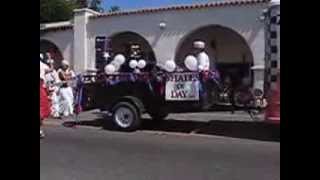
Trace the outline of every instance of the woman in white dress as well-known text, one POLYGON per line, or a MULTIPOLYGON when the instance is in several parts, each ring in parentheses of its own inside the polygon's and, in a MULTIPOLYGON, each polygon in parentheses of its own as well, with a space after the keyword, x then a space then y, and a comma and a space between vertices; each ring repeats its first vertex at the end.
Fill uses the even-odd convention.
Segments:
POLYGON ((60 100, 61 104, 60 109, 63 115, 66 116, 73 115, 74 113, 74 98, 73 91, 71 85, 71 81, 75 78, 75 74, 73 70, 70 69, 69 62, 65 60, 63 60, 62 63, 62 68, 58 70, 58 74, 61 81, 62 81, 62 85, 60 89, 60 100))

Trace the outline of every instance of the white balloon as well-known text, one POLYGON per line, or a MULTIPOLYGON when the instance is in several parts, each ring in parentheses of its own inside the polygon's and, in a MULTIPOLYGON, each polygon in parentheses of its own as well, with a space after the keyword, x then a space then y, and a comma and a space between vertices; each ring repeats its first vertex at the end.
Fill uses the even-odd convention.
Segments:
POLYGON ((190 70, 193 71, 197 71, 197 67, 198 63, 196 57, 192 55, 188 55, 185 59, 184 64, 185 62, 185 66, 190 70))
POLYGON ((138 63, 136 60, 131 60, 129 63, 130 68, 135 69, 137 67, 138 63))
POLYGON ((142 69, 145 68, 146 64, 146 61, 142 59, 138 61, 138 65, 137 63, 138 68, 142 69))
POLYGON ((117 69, 113 66, 115 65, 110 64, 106 66, 105 67, 105 73, 108 74, 113 74, 116 70, 117 69))
POLYGON ((114 66, 115 67, 115 71, 118 71, 119 70, 121 65, 117 62, 115 60, 110 63, 110 64, 114 66))
POLYGON ((197 55, 197 59, 199 63, 199 65, 200 65, 204 68, 200 68, 200 70, 209 70, 210 68, 210 59, 207 53, 205 52, 201 52, 197 55))
POLYGON ((125 56, 121 54, 117 54, 114 59, 114 61, 120 65, 122 65, 125 61, 125 56))
POLYGON ((176 65, 174 61, 172 60, 170 60, 166 62, 165 65, 165 70, 169 72, 173 72, 176 68, 176 65))

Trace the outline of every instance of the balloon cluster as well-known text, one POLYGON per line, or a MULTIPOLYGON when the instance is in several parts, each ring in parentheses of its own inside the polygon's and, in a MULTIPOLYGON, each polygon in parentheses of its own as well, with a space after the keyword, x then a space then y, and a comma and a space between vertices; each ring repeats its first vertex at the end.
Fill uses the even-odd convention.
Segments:
POLYGON ((205 42, 201 41, 196 41, 193 43, 193 47, 201 52, 197 53, 197 57, 196 57, 193 55, 189 55, 185 58, 184 63, 188 70, 193 71, 209 71, 210 67, 210 62, 209 58, 207 54, 204 50, 206 45, 205 46, 205 42))
POLYGON ((185 58, 184 63, 188 70, 193 71, 208 71, 209 69, 209 65, 210 67, 208 60, 209 59, 204 59, 203 54, 199 54, 202 55, 197 58, 195 56, 191 55, 189 55, 185 58))
POLYGON ((146 62, 144 59, 140 59, 139 61, 132 59, 134 60, 130 60, 129 65, 130 68, 134 69, 138 68, 141 69, 145 68, 147 63, 146 62))
MULTIPOLYGON (((114 58, 112 62, 105 66, 105 73, 108 74, 114 74, 114 73, 119 71, 121 66, 126 62, 126 60, 125 56, 121 54, 117 54, 114 58)), ((138 69, 142 69, 146 67, 147 63, 144 59, 139 59, 141 60, 130 60, 129 63, 129 67, 135 70, 138 69)), ((108 53, 105 53, 105 58, 109 58, 110 57, 108 53)))
MULTIPOLYGON (((105 66, 105 70, 106 74, 112 74, 119 70, 121 66, 121 65, 125 63, 125 57, 121 54, 117 54, 114 58, 112 62, 105 66)), ((110 57, 108 53, 105 53, 105 59, 106 57, 108 58, 110 57)))

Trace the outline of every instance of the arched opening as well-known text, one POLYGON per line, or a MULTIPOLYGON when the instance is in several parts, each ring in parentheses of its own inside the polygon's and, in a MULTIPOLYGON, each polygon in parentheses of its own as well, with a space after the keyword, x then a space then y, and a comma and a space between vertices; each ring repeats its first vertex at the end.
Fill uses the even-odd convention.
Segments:
POLYGON ((253 56, 249 46, 244 38, 240 34, 233 30, 229 28, 221 26, 215 25, 204 26, 193 31, 184 37, 180 42, 176 50, 175 62, 180 66, 184 68, 184 60, 187 55, 192 54, 194 50, 193 46, 193 42, 199 40, 203 41, 206 45, 205 50, 210 58, 211 62, 210 64, 213 65, 213 60, 217 67, 220 72, 223 79, 227 76, 231 77, 236 85, 239 85, 242 81, 244 77, 250 78, 252 84, 252 72, 250 68, 253 64, 253 56))
POLYGON ((130 58, 130 46, 134 44, 139 45, 141 50, 142 57, 145 61, 146 59, 147 64, 146 68, 144 68, 145 71, 149 71, 153 68, 156 63, 156 60, 154 52, 148 41, 145 38, 138 34, 133 32, 122 32, 113 35, 109 37, 110 41, 110 45, 113 53, 116 54, 120 53, 126 56, 127 62, 130 58))
POLYGON ((62 59, 63 61, 63 56, 61 52, 57 46, 53 43, 51 41, 45 40, 40 40, 40 54, 41 52, 44 56, 44 59, 47 60, 48 56, 47 58, 46 53, 50 53, 51 57, 55 62, 54 67, 55 65, 55 69, 56 68, 60 67, 61 63, 62 59))

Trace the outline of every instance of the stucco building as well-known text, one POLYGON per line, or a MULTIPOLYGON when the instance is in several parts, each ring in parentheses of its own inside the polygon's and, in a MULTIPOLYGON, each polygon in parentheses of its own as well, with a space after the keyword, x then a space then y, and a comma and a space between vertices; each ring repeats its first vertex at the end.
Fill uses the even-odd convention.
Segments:
POLYGON ((95 68, 95 43, 96 37, 100 36, 110 38, 113 50, 116 52, 120 52, 124 51, 125 44, 130 41, 139 43, 147 54, 149 59, 157 62, 157 64, 162 65, 168 60, 174 60, 178 64, 183 64, 184 57, 191 51, 193 40, 201 40, 206 42, 206 50, 210 57, 214 58, 221 67, 238 68, 242 68, 243 73, 251 77, 255 87, 262 89, 263 85, 264 75, 265 33, 264 24, 260 19, 263 10, 266 9, 271 2, 270 0, 237 0, 233 1, 222 1, 203 4, 184 5, 136 10, 102 14, 86 9, 79 9, 74 11, 74 19, 69 22, 65 22, 46 24, 40 25, 40 52, 50 51, 54 53, 57 60, 64 59, 68 60, 77 72, 81 72, 95 68))

